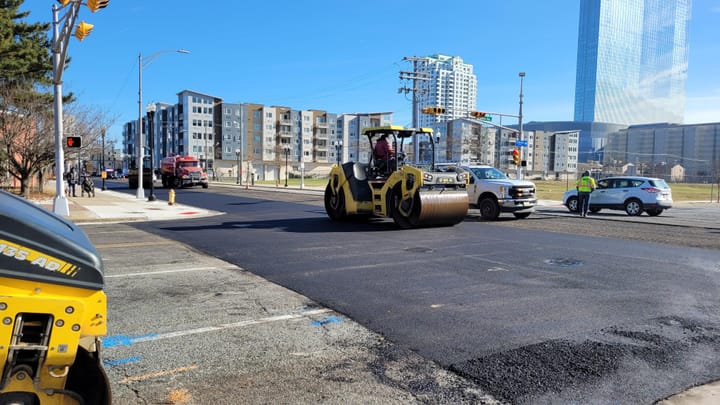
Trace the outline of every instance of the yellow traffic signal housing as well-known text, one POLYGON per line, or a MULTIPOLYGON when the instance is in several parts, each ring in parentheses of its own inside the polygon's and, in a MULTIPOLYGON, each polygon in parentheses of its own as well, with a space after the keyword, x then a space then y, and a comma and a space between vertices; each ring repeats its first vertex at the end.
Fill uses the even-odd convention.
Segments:
POLYGON ((83 21, 78 24, 74 36, 81 41, 90 34, 94 26, 90 24, 83 21))
POLYGON ((445 114, 446 111, 445 108, 439 107, 423 107, 421 111, 426 114, 432 114, 436 115, 445 114))
POLYGON ((62 5, 60 6, 64 7, 72 1, 73 0, 56 0, 62 5))
POLYGON ((96 12, 100 9, 107 7, 109 0, 87 0, 87 6, 92 12, 96 12))
POLYGON ((513 161, 515 165, 520 165, 521 161, 520 150, 516 148, 517 149, 514 149, 512 153, 513 157, 513 161))
POLYGON ((475 111, 471 111, 470 114, 472 117, 480 119, 484 118, 487 114, 486 112, 475 111))

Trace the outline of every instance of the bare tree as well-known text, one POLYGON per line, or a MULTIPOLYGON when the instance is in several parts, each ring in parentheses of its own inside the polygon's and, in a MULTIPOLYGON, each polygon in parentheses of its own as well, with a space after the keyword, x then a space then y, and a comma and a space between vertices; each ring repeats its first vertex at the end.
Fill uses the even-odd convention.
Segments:
MULTIPOLYGON (((4 85, 0 87, 0 160, 4 160, 9 175, 20 183, 20 194, 29 197, 31 180, 36 177, 42 192, 46 173, 50 173, 55 160, 55 133, 53 119, 53 107, 46 96, 40 93, 30 94, 18 87, 4 85)), ((83 137, 84 149, 95 143, 101 135, 101 128, 104 124, 104 114, 94 110, 71 104, 66 107, 64 128, 72 134, 83 137)))
POLYGON ((29 193, 30 179, 51 164, 54 159, 52 129, 52 110, 45 97, 22 91, 21 88, 9 85, 2 85, 0 89, 0 145, 8 174, 20 182, 20 193, 27 197, 29 193))

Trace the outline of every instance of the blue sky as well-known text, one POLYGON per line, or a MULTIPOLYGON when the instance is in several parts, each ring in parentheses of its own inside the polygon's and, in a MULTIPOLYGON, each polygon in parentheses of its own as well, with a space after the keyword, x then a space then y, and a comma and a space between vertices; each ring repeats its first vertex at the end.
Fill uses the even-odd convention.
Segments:
MULTIPOLYGON (((138 54, 146 57, 165 50, 188 49, 191 54, 162 53, 143 69, 143 105, 151 101, 177 102, 176 92, 188 89, 216 96, 228 102, 249 102, 303 109, 318 109, 336 113, 393 111, 395 124, 409 125, 411 121, 410 100, 396 90, 402 86, 398 72, 412 69, 404 56, 424 56, 438 53, 460 57, 473 66, 478 79, 477 110, 514 114, 518 113, 519 71, 525 71, 523 121, 573 120, 573 111, 579 4, 578 0, 447 0, 442 2, 422 0, 321 0, 264 2, 227 0, 111 0, 108 7, 94 14, 82 6, 79 19, 95 25, 91 35, 81 42, 72 37, 67 51, 73 62, 64 75, 64 91, 74 91, 79 102, 105 112, 116 120, 106 134, 119 139, 123 122, 138 119, 138 54)), ((685 123, 720 122, 720 0, 693 0, 685 123)), ((32 12, 27 21, 51 21, 53 0, 27 0, 20 9, 32 12)))

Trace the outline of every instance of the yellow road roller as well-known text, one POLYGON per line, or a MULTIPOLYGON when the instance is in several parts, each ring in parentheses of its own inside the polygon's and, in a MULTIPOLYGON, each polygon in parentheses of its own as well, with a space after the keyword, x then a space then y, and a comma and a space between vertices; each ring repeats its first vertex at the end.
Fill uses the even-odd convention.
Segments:
POLYGON ((100 337, 107 333, 107 307, 102 260, 82 229, 73 223, 15 195, 0 190, 0 404, 25 405, 77 405, 92 404, 105 405, 111 403, 110 385, 100 358, 100 337))
POLYGON ((452 226, 462 221, 468 213, 467 174, 456 171, 450 167, 436 167, 435 162, 435 140, 431 128, 416 129, 399 126, 364 128, 363 133, 369 143, 369 161, 365 163, 351 161, 333 165, 324 196, 325 211, 331 220, 339 221, 355 217, 383 217, 392 218, 397 226, 403 229, 430 226, 452 226), (424 164, 410 164, 405 162, 406 154, 402 151, 411 137, 416 142, 421 142, 424 164), (379 156, 374 152, 380 138, 390 142, 393 153, 379 156))

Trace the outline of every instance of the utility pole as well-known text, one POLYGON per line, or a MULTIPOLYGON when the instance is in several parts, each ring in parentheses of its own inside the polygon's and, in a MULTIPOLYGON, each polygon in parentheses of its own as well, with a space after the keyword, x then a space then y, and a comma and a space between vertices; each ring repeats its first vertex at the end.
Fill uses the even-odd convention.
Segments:
MULTIPOLYGON (((405 57, 402 59, 413 63, 413 71, 400 71, 400 80, 412 80, 412 87, 410 88, 404 86, 398 89, 398 93, 402 93, 407 94, 412 92, 412 128, 418 128, 419 124, 418 97, 427 94, 427 89, 418 87, 418 82, 429 81, 429 74, 424 72, 418 72, 418 62, 423 62, 427 60, 427 58, 421 57, 405 57)), ((417 164, 419 156, 419 147, 417 135, 413 135, 413 140, 414 160, 417 164)))

